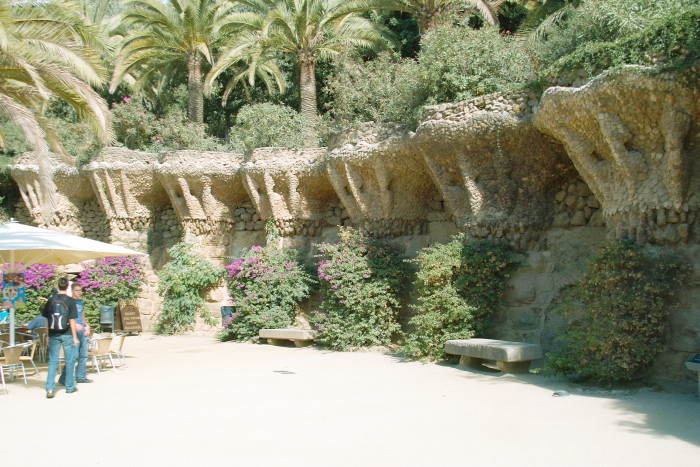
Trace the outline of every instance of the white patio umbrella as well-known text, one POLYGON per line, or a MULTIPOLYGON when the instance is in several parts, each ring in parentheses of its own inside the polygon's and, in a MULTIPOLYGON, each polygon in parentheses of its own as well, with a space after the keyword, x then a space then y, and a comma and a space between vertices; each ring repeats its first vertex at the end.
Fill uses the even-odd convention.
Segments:
MULTIPOLYGON (((59 232, 25 225, 12 221, 0 226, 0 264, 8 263, 12 266, 16 263, 62 265, 76 263, 87 260, 108 257, 142 255, 148 254, 110 244, 59 232)), ((14 346, 14 308, 10 309, 10 344, 14 346)))

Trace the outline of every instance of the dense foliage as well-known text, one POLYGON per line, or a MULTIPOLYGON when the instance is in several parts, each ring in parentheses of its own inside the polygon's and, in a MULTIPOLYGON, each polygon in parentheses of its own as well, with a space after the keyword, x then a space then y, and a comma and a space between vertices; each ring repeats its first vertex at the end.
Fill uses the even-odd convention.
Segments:
POLYGON ((224 329, 219 335, 220 340, 249 340, 257 337, 260 329, 268 328, 277 329, 290 327, 300 309, 300 303, 310 295, 312 279, 297 260, 298 252, 290 249, 277 248, 276 242, 271 241, 275 235, 268 235, 267 247, 254 246, 242 257, 225 267, 229 293, 235 310, 224 325, 224 329))
POLYGON ((594 260, 588 273, 573 288, 572 299, 563 310, 569 319, 569 326, 563 338, 564 346, 560 351, 549 357, 548 365, 553 371, 576 379, 606 385, 639 381, 648 372, 655 357, 664 347, 664 332, 668 315, 668 302, 674 291, 689 271, 689 266, 663 249, 644 248, 629 240, 617 242, 605 248, 600 256, 594 260))
POLYGON ((428 104, 460 101, 522 85, 534 79, 531 60, 513 36, 500 34, 496 28, 484 28, 475 30, 462 26, 451 25, 432 31, 424 38, 421 51, 418 58, 421 65, 421 80, 425 89, 428 104))
POLYGON ((498 308, 499 298, 505 286, 508 269, 516 262, 516 257, 506 246, 481 242, 465 244, 465 236, 461 234, 456 236, 447 244, 436 244, 422 250, 412 262, 418 265, 416 286, 418 303, 412 307, 416 314, 409 321, 410 330, 403 347, 404 352, 416 358, 440 359, 444 357, 444 342, 449 339, 466 339, 476 335, 481 337, 498 308))
POLYGON ((306 129, 311 123, 300 114, 287 106, 268 103, 243 106, 237 115, 235 124, 232 128, 230 137, 234 146, 239 149, 246 151, 261 147, 275 147, 298 148, 304 147, 304 136, 306 129))
POLYGON ((549 28, 544 39, 533 45, 533 50, 543 63, 552 63, 558 59, 568 55, 582 47, 587 47, 595 43, 608 43, 636 35, 641 32, 657 29, 660 25, 669 23, 669 19, 678 20, 684 15, 697 11, 700 6, 695 0, 617 0, 607 2, 585 1, 549 28))
POLYGON ((681 69, 696 84, 696 65, 700 56, 700 7, 696 0, 655 0, 499 2, 442 2, 367 0, 346 3, 335 0, 309 0, 303 8, 289 0, 243 1, 244 9, 216 0, 140 0, 133 2, 60 2, 5 2, 0 5, 8 40, 2 44, 6 71, 18 65, 19 73, 0 76, 0 87, 10 98, 3 108, 29 105, 38 112, 11 111, 0 122, 0 143, 10 155, 48 145, 60 153, 64 149, 82 163, 89 160, 106 142, 147 151, 180 149, 241 151, 263 146, 301 147, 311 145, 320 132, 364 121, 416 124, 423 105, 462 100, 526 84, 540 76, 552 78, 584 71, 590 76, 624 64, 649 65, 656 69, 681 69), (116 141, 110 142, 104 99, 111 103, 116 141), (86 89, 86 84, 100 89, 109 73, 113 75, 111 94, 86 89), (40 32, 51 47, 40 47, 30 39, 40 32), (73 42, 83 45, 69 54, 62 51, 73 42), (49 27, 37 19, 43 15, 52 19, 49 27), (389 48, 389 52, 376 54, 371 49, 389 48), (51 112, 62 101, 63 113, 51 112), (28 78, 35 69, 42 80, 28 78), (352 11, 340 14, 349 3, 352 11), (75 76, 62 75, 64 68, 75 76), (292 105, 294 111, 278 105, 292 105), (316 116, 319 104, 322 118, 316 116))
POLYGON ((83 288, 84 315, 92 327, 96 329, 99 322, 99 309, 103 306, 117 306, 120 300, 129 300, 137 298, 140 287, 146 282, 140 257, 132 256, 110 257, 82 263, 83 270, 78 274, 76 281, 83 288))
POLYGON ((421 49, 416 59, 402 58, 395 54, 380 54, 376 59, 367 61, 349 55, 336 62, 336 72, 328 83, 328 91, 334 96, 328 112, 342 124, 368 121, 406 123, 416 125, 422 105, 459 101, 523 85, 535 78, 530 58, 512 36, 499 34, 497 28, 485 28, 477 30, 457 25, 447 25, 425 34, 421 49))
POLYGON ((140 100, 126 96, 124 96, 121 103, 114 104, 112 108, 114 129, 118 140, 127 147, 131 149, 146 151, 159 151, 183 149, 190 149, 204 151, 222 151, 228 148, 214 138, 206 134, 206 128, 204 124, 188 121, 184 115, 175 108, 163 117, 159 118, 151 112, 147 110, 140 100))
POLYGON ((155 331, 160 334, 178 334, 191 329, 194 325, 197 314, 208 323, 213 325, 215 321, 207 310, 203 294, 208 290, 217 285, 223 276, 223 270, 215 266, 194 252, 192 246, 186 243, 179 243, 167 250, 171 259, 158 273, 158 290, 163 299, 162 309, 155 327, 155 331))
POLYGON ((385 346, 390 344, 393 336, 400 331, 397 319, 400 306, 400 298, 405 286, 406 272, 401 253, 391 245, 371 238, 353 228, 341 228, 339 235, 340 239, 337 243, 324 243, 317 245, 319 250, 317 268, 320 285, 321 303, 313 312, 310 320, 318 332, 317 340, 334 349, 341 350, 354 347, 385 346))

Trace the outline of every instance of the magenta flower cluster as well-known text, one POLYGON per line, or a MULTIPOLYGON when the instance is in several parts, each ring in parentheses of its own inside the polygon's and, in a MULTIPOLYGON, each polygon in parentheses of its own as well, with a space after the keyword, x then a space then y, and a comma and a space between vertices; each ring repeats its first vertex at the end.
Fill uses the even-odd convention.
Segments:
POLYGON ((118 286, 137 287, 144 281, 144 275, 142 266, 138 257, 125 256, 120 257, 111 257, 99 259, 91 263, 82 263, 84 270, 78 274, 76 281, 81 285, 84 291, 88 293, 96 289, 118 286))
POLYGON ((44 264, 32 264, 23 269, 24 265, 23 263, 18 263, 11 266, 8 264, 3 265, 0 269, 3 273, 9 272, 17 270, 21 270, 24 275, 24 283, 27 288, 42 289, 48 285, 54 279, 55 275, 56 266, 44 264))

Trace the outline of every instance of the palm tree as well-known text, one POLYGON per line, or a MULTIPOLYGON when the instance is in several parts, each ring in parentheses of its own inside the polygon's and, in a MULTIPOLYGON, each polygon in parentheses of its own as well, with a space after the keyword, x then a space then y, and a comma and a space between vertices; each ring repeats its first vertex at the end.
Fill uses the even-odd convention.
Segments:
MULTIPOLYGON (((19 2, 8 0, 0 0, 0 113, 19 128, 36 154, 46 214, 54 208, 53 195, 55 191, 49 169, 49 152, 53 151, 67 163, 74 163, 62 146, 57 135, 48 119, 43 115, 43 110, 51 99, 61 99, 74 108, 78 116, 90 122, 94 130, 104 143, 112 140, 109 110, 104 100, 91 88, 105 82, 107 72, 99 57, 100 44, 104 42, 97 30, 88 24, 79 11, 78 5, 71 1, 49 0, 41 2, 19 2)), ((0 146, 5 144, 0 134, 0 146)))
POLYGON ((407 13, 415 17, 417 22, 420 36, 435 26, 436 19, 453 9, 466 4, 476 7, 486 22, 491 25, 498 25, 497 11, 503 0, 356 0, 349 3, 346 8, 353 11, 366 11, 373 10, 396 11, 407 13))
POLYGON ((110 93, 129 76, 134 77, 134 87, 137 92, 154 79, 164 76, 174 76, 186 70, 188 78, 188 116, 191 121, 203 123, 203 67, 205 63, 213 64, 213 50, 223 43, 228 33, 221 28, 224 20, 233 7, 231 2, 224 0, 132 0, 126 3, 127 9, 122 16, 124 23, 133 30, 126 38, 117 59, 110 87, 110 93))
MULTIPOLYGON (((309 145, 318 144, 315 127, 318 118, 316 80, 316 66, 319 61, 327 60, 349 48, 379 49, 390 42, 389 32, 381 26, 344 9, 348 2, 340 0, 239 0, 242 9, 228 18, 229 26, 240 31, 227 46, 223 56, 232 62, 232 57, 248 57, 250 77, 259 63, 270 63, 260 58, 276 54, 289 57, 294 61, 298 69, 300 88, 300 113, 311 123, 307 136, 309 145)), ((225 68, 225 63, 221 61, 212 67, 219 72, 225 68)))

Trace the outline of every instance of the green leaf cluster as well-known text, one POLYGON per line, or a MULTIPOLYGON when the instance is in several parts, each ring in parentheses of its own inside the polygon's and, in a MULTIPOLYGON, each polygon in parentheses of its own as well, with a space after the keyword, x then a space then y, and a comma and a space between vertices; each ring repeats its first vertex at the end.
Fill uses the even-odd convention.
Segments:
POLYGON ((192 329, 197 314, 209 324, 215 325, 215 321, 207 311, 203 294, 217 284, 223 276, 223 269, 215 266, 205 259, 195 254, 192 245, 183 242, 175 245, 167 250, 171 260, 157 273, 159 279, 158 290, 163 299, 162 309, 155 327, 155 331, 160 334, 178 334, 192 329))
POLYGON ((418 124, 420 107, 425 105, 459 101, 524 85, 535 78, 531 61, 524 49, 519 46, 512 36, 499 34, 497 28, 485 28, 477 30, 457 25, 446 25, 426 33, 421 44, 421 50, 416 58, 402 58, 395 54, 384 53, 372 60, 366 61, 358 57, 344 56, 336 62, 336 73, 327 81, 326 91, 333 96, 333 100, 327 110, 343 125, 368 121, 418 124))
POLYGON ((465 234, 458 234, 448 244, 436 244, 420 251, 415 259, 409 261, 418 266, 416 283, 417 305, 411 305, 416 314, 409 322, 411 329, 403 345, 403 351, 410 356, 421 359, 439 359, 445 357, 444 342, 450 339, 466 339, 484 333, 497 309, 499 300, 505 285, 509 268, 516 263, 517 257, 507 246, 485 242, 465 243, 465 234))
POLYGON ((397 320, 401 305, 400 298, 405 288, 407 271, 402 255, 396 247, 386 242, 374 239, 353 228, 340 228, 339 242, 318 244, 317 269, 320 286, 321 302, 318 309, 313 311, 310 321, 318 332, 317 340, 333 349, 340 350, 357 347, 384 346, 391 344, 392 337, 401 330, 397 320))
POLYGON ((305 141, 304 136, 306 129, 311 123, 303 116, 291 108, 283 105, 268 103, 263 103, 243 106, 236 117, 236 123, 231 129, 231 139, 236 147, 245 151, 261 147, 282 147, 295 149, 304 147, 305 141))
POLYGON ((125 97, 121 103, 117 103, 112 106, 113 125, 117 142, 131 149, 152 152, 185 149, 189 149, 205 151, 223 151, 229 149, 215 138, 206 134, 206 125, 189 121, 181 111, 174 109, 164 116, 160 118, 145 108, 140 99, 125 97))
POLYGON ((700 57, 700 5, 694 0, 619 0, 615 2, 584 2, 565 19, 552 29, 545 40, 533 45, 533 52, 544 66, 543 74, 554 77, 583 69, 590 77, 605 70, 627 64, 658 66, 662 69, 677 69, 690 72, 700 57))
POLYGON ((605 385, 639 382, 648 372, 654 359, 664 347, 664 335, 668 314, 668 302, 676 288, 690 272, 690 267, 670 252, 659 248, 644 248, 629 239, 616 242, 605 248, 600 256, 594 260, 588 273, 573 287, 571 296, 563 310, 570 324, 562 338, 564 345, 560 351, 549 355, 547 366, 551 371, 579 380, 605 385))

